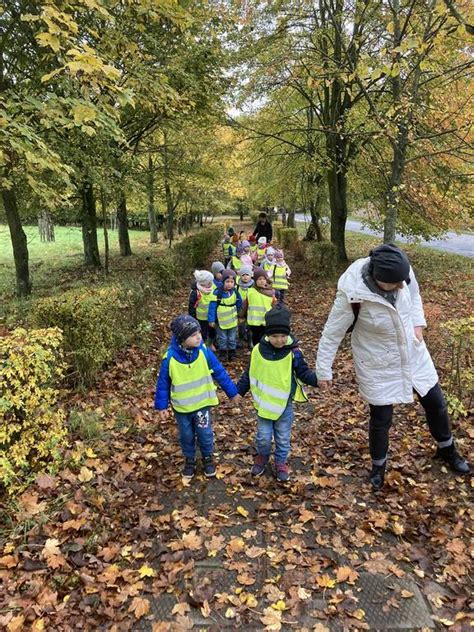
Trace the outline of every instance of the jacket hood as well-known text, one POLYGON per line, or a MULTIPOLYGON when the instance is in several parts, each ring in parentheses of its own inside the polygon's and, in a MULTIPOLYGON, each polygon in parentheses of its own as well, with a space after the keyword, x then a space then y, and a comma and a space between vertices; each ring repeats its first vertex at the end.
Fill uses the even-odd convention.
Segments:
POLYGON ((173 334, 171 341, 170 346, 172 350, 172 354, 175 359, 182 363, 190 363, 196 360, 200 350, 205 346, 202 342, 199 347, 186 350, 182 347, 175 336, 173 334))
POLYGON ((274 360, 279 360, 287 356, 294 349, 298 347, 298 342, 294 335, 290 333, 288 341, 286 345, 280 349, 274 348, 268 340, 267 340, 266 336, 263 336, 259 344, 259 348, 262 355, 265 359, 274 360))

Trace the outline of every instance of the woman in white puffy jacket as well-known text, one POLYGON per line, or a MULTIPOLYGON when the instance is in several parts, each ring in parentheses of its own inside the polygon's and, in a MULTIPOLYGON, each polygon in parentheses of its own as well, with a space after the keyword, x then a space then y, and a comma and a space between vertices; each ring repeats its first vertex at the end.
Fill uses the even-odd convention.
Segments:
POLYGON ((339 279, 336 297, 321 337, 317 354, 316 369, 319 386, 324 390, 331 386, 333 361, 340 343, 349 328, 353 325, 351 341, 355 370, 361 396, 368 402, 370 408, 369 431, 369 444, 372 461, 372 469, 369 479, 375 490, 383 487, 389 441, 388 437, 391 424, 394 404, 412 402, 415 391, 424 409, 430 431, 438 445, 436 456, 443 459, 458 473, 469 473, 469 466, 456 450, 450 430, 446 401, 438 381, 437 373, 423 338, 423 329, 426 325, 418 284, 406 254, 396 246, 385 244, 371 251, 369 257, 355 261, 339 279))

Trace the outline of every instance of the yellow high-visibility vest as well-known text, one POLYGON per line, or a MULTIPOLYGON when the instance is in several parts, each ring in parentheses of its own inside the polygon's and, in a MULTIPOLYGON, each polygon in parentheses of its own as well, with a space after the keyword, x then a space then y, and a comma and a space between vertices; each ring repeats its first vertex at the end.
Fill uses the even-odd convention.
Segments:
POLYGON ((237 295, 233 292, 230 297, 220 299, 220 303, 217 308, 217 316, 218 324, 221 329, 230 329, 238 325, 238 319, 236 303, 237 299, 237 295))
POLYGON ((199 320, 207 320, 208 316, 209 306, 212 301, 216 301, 218 299, 214 293, 216 289, 215 283, 212 286, 211 292, 207 294, 200 292, 200 298, 197 304, 196 309, 196 318, 199 320))
POLYGON ((286 266, 275 265, 272 273, 273 285, 274 288, 280 290, 285 290, 289 288, 289 283, 286 270, 287 270, 286 266))
POLYGON ((178 412, 188 413, 196 411, 206 407, 218 405, 218 399, 216 393, 216 388, 213 381, 211 371, 204 353, 200 348, 197 358, 189 364, 183 364, 171 356, 169 362, 169 374, 171 382, 170 399, 172 408, 178 412))
POLYGON ((265 324, 265 314, 272 308, 273 302, 273 297, 260 293, 253 285, 247 292, 248 307, 247 316, 247 324, 254 326, 260 326, 265 324))
MULTIPOLYGON (((277 360, 266 360, 260 352, 260 347, 258 343, 252 351, 249 371, 250 385, 254 405, 259 416, 271 420, 279 419, 287 406, 291 391, 293 352, 288 353, 284 358, 277 360)), ((298 379, 296 391, 292 399, 297 402, 307 401, 301 383, 298 379)))

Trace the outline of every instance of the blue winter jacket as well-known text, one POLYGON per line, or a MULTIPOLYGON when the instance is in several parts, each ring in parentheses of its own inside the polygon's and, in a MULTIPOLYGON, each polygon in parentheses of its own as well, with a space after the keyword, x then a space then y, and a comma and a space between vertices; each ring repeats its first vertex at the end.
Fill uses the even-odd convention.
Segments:
POLYGON ((231 398, 237 395, 237 389, 224 368, 213 353, 203 343, 197 348, 186 350, 179 344, 175 336, 173 335, 169 349, 171 353, 167 353, 162 362, 157 381, 154 404, 154 408, 158 410, 166 410, 169 404, 170 398, 171 379, 169 373, 169 357, 172 357, 182 364, 189 364, 196 360, 200 349, 204 352, 210 369, 212 372, 213 376, 229 398, 231 398))
MULTIPOLYGON (((219 298, 228 298, 233 295, 236 300, 236 304, 237 312, 239 312, 241 308, 242 304, 242 299, 239 293, 235 287, 229 292, 223 292, 221 288, 217 288, 213 293, 219 298)), ((208 323, 214 323, 218 322, 217 313, 218 301, 212 301, 209 306, 208 319, 208 323)))

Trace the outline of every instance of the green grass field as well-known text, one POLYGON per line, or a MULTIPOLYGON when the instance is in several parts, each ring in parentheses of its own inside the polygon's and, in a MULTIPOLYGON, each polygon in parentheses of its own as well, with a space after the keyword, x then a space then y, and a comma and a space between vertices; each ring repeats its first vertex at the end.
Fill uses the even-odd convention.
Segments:
MULTIPOLYGON (((95 272, 84 267, 81 229, 77 227, 55 227, 56 241, 49 243, 40 242, 37 226, 25 226, 27 236, 30 260, 30 272, 33 285, 32 299, 78 287, 130 281, 150 275, 150 263, 169 246, 161 233, 158 245, 149 244, 149 233, 145 231, 130 231, 131 246, 134 256, 124 258, 119 255, 118 232, 109 231, 110 253, 110 276, 106 278, 102 272, 95 272)), ((469 295, 469 280, 472 276, 474 261, 469 258, 427 249, 419 246, 400 244, 407 250, 421 283, 438 281, 469 295)), ((29 301, 20 301, 15 298, 15 271, 9 232, 7 226, 0 224, 0 318, 4 318, 9 326, 17 322, 24 322, 29 309, 29 301)), ((347 233, 347 249, 350 260, 367 255, 369 250, 380 243, 379 238, 353 233, 347 233)), ((104 251, 103 233, 99 230, 99 247, 102 259, 104 251)), ((303 228, 303 224, 298 224, 299 230, 303 228)))

